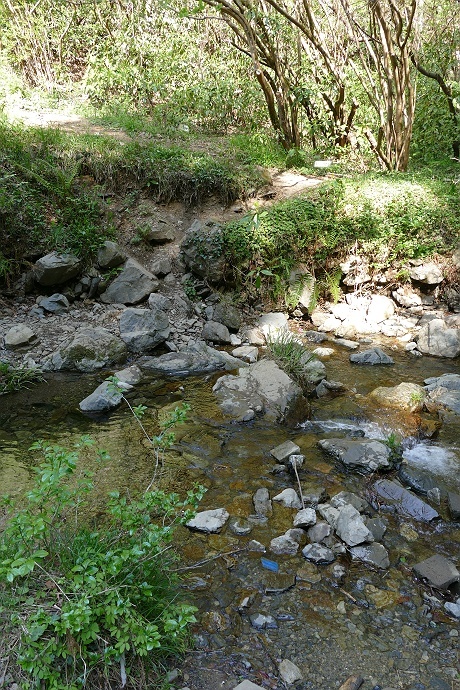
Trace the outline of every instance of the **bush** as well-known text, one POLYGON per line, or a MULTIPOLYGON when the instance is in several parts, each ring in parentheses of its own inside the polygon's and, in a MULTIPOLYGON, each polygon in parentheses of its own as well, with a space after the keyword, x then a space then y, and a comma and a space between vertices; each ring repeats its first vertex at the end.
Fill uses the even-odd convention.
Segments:
MULTIPOLYGON (((194 621, 194 608, 177 601, 177 577, 173 569, 174 555, 171 546, 175 526, 189 520, 202 494, 202 488, 191 489, 183 501, 176 495, 158 490, 148 491, 136 499, 128 499, 115 491, 109 495, 104 522, 94 527, 80 519, 93 486, 92 475, 87 472, 77 473, 78 455, 82 448, 90 444, 90 439, 84 438, 71 451, 39 441, 31 447, 45 457, 36 470, 35 486, 26 494, 26 506, 19 509, 11 500, 7 504, 12 514, 0 541, 0 593, 5 633, 3 643, 17 638, 17 645, 11 644, 10 655, 16 657, 17 666, 22 670, 23 688, 45 687, 49 690, 107 687, 111 682, 130 688, 152 687, 149 669, 159 660, 186 650, 188 624, 194 621)), ((105 460, 105 453, 98 453, 99 461, 105 460)))

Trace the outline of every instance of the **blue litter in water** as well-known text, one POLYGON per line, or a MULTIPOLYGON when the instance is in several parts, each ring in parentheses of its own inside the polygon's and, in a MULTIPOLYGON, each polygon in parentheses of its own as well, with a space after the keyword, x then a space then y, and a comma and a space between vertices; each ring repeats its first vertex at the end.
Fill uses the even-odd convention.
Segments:
POLYGON ((261 559, 261 563, 263 567, 269 570, 274 572, 278 572, 279 568, 279 567, 278 563, 262 557, 261 559))

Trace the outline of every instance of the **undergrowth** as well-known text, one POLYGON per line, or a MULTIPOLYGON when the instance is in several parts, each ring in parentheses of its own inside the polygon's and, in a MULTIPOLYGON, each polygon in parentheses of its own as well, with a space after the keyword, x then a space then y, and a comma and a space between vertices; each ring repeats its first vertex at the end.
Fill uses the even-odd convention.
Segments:
POLYGON ((14 366, 6 362, 0 361, 0 396, 9 393, 18 391, 24 388, 28 388, 31 383, 44 380, 42 373, 39 369, 27 367, 26 365, 14 366))
POLYGON ((297 337, 286 328, 284 329, 278 329, 266 335, 266 342, 269 355, 278 365, 282 369, 303 388, 307 388, 311 378, 309 364, 317 359, 316 355, 309 351, 297 337))
MULTIPOLYGON (((35 483, 22 502, 4 501, 10 518, 0 539, 0 617, 4 634, 0 645, 2 658, 9 657, 9 672, 22 687, 52 690, 100 689, 110 687, 153 688, 162 683, 157 668, 168 656, 181 654, 188 646, 188 625, 194 621, 194 608, 178 600, 178 579, 174 569, 175 558, 172 542, 175 527, 191 518, 204 490, 200 486, 190 490, 182 500, 177 494, 148 489, 137 498, 121 495, 116 491, 111 492, 97 525, 82 517, 93 487, 93 474, 78 469, 79 454, 93 442, 85 436, 70 450, 40 441, 31 448, 44 458, 35 470, 35 483)), ((98 462, 105 462, 107 455, 98 451, 98 462)))
POLYGON ((368 260, 372 273, 389 269, 402 270, 410 259, 419 259, 447 252, 456 245, 460 231, 460 191, 458 182, 454 176, 435 177, 428 171, 415 174, 399 175, 374 174, 327 182, 312 193, 282 202, 262 211, 255 212, 225 226, 223 240, 227 261, 237 285, 251 293, 268 289, 275 298, 283 297, 291 270, 302 262, 320 281, 324 288, 335 301, 338 297, 340 276, 337 272, 338 263, 351 254, 368 260), (259 278, 255 284, 254 275, 259 278))

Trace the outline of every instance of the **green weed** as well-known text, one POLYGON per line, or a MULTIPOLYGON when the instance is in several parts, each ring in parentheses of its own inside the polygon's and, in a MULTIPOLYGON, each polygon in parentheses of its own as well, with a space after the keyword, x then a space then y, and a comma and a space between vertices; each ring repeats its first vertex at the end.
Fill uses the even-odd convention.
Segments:
POLYGON ((277 364, 303 388, 307 388, 309 381, 309 363, 315 360, 316 356, 305 348, 301 341, 292 333, 287 329, 279 329, 266 335, 266 342, 269 355, 277 364))
POLYGON ((28 388, 33 382, 44 381, 42 373, 39 369, 27 367, 23 365, 19 366, 14 366, 6 362, 0 361, 0 395, 18 391, 25 388, 28 388))

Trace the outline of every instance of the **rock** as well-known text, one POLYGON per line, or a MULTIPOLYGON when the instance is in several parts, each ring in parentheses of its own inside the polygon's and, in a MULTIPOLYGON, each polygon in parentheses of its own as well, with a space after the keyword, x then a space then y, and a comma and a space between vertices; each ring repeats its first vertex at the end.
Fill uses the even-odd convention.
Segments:
POLYGON ((414 307, 422 305, 422 300, 419 294, 418 294, 408 287, 407 286, 401 287, 391 293, 394 299, 399 305, 407 308, 414 307))
POLYGON ((227 327, 231 331, 238 331, 241 325, 241 314, 237 307, 221 302, 215 306, 213 312, 213 320, 227 327))
POLYGON ((173 226, 167 223, 166 221, 159 219, 158 221, 158 225, 150 228, 147 234, 146 239, 149 243, 154 244, 163 244, 174 241, 176 238, 176 232, 173 226))
POLYGON ((170 258, 165 256, 157 259, 150 264, 150 272, 156 276, 164 277, 168 275, 172 272, 172 263, 170 258))
POLYGON ((305 529, 312 526, 316 524, 316 514, 315 509, 309 508, 302 509, 295 515, 293 523, 294 527, 300 527, 305 529))
POLYGON ((430 521, 439 517, 438 513, 430 506, 395 482, 385 479, 381 479, 374 483, 373 489, 380 498, 385 499, 379 503, 384 503, 395 507, 397 513, 410 516, 419 520, 430 521))
POLYGON ((308 560, 313 563, 318 564, 324 564, 331 563, 335 560, 335 556, 332 550, 321 544, 317 543, 313 543, 306 546, 302 551, 302 555, 308 560))
POLYGON ((318 504, 317 508, 319 513, 327 522, 333 529, 335 529, 339 515, 339 509, 335 508, 329 504, 325 503, 321 503, 323 504, 318 504))
POLYGON ((364 542, 372 542, 374 539, 372 534, 365 524, 358 511, 350 504, 346 504, 340 508, 335 530, 338 536, 349 546, 355 546, 364 542))
POLYGON ((270 542, 270 549, 274 554, 279 555, 295 555, 299 548, 299 543, 286 533, 286 534, 273 538, 270 542))
POLYGON ((375 541, 381 541, 387 529, 388 525, 387 521, 381 518, 373 518, 365 517, 364 522, 366 526, 372 534, 375 541))
POLYGON ((302 508, 302 504, 298 495, 296 491, 292 488, 285 489, 279 494, 273 497, 273 501, 279 502, 284 506, 288 508, 292 508, 300 510, 302 508))
POLYGON ((460 375, 456 374, 445 374, 439 377, 433 377, 425 380, 425 388, 427 395, 425 402, 426 407, 431 411, 435 411, 440 407, 456 414, 460 414, 460 375))
POLYGON ((97 262, 101 269, 109 269, 114 268, 122 264, 126 258, 126 254, 122 248, 115 242, 108 240, 107 239, 99 249, 97 255, 97 262))
POLYGON ((272 504, 270 498, 268 489, 264 488, 258 488, 253 497, 253 502, 256 514, 259 515, 268 516, 272 514, 272 504))
POLYGON ((357 364, 366 365, 387 365, 394 364, 394 360, 389 356, 385 352, 379 348, 371 348, 371 349, 355 354, 350 355, 350 361, 357 364))
POLYGON ((333 348, 321 347, 316 347, 312 352, 312 354, 319 358, 328 359, 333 355, 335 354, 335 350, 333 348))
POLYGON ((359 512, 363 512, 369 508, 369 504, 366 500, 351 492, 346 491, 342 491, 332 497, 330 501, 331 505, 336 508, 340 508, 346 505, 351 505, 359 512))
POLYGON ((275 337, 279 332, 288 331, 288 318, 284 313, 276 312, 269 312, 271 313, 263 314, 259 319, 258 326, 266 338, 268 336, 275 337))
POLYGON ((264 690, 262 686, 257 685, 248 680, 244 680, 235 687, 234 690, 264 690))
POLYGON ((341 327, 342 323, 341 320, 331 315, 320 325, 318 330, 321 332, 328 333, 332 332, 341 327))
POLYGON ((460 620, 460 604, 458 601, 457 603, 451 602, 445 602, 444 604, 444 608, 447 612, 447 613, 455 618, 459 618, 460 620))
POLYGON ((342 338, 337 338, 333 343, 341 346, 347 349, 354 350, 358 348, 359 347, 359 343, 355 341, 342 338))
POLYGON ((203 223, 196 220, 186 232, 185 236, 181 244, 181 258, 186 267, 194 274, 208 282, 215 285, 223 281, 225 274, 225 267, 226 263, 225 258, 222 234, 222 226, 212 222, 203 223))
POLYGON ((432 262, 429 263, 413 266, 410 271, 410 278, 425 285, 438 285, 444 280, 442 272, 438 266, 432 262))
POLYGON ((242 346, 235 348, 232 352, 232 356, 240 358, 249 363, 255 363, 258 359, 258 354, 259 352, 257 347, 251 346, 242 346))
POLYGON ((270 615, 264 615, 259 613, 257 614, 251 614, 249 618, 252 627, 259 630, 266 629, 277 629, 278 627, 277 623, 274 617, 270 615))
POLYGON ((37 337, 35 333, 25 324, 20 323, 10 328, 6 333, 4 339, 4 345, 6 350, 13 350, 27 347, 33 344, 37 337))
POLYGON ((62 284, 77 276, 80 272, 81 266, 81 262, 79 258, 71 254, 61 254, 55 251, 37 260, 33 268, 35 279, 40 285, 47 286, 62 284))
POLYGON ((251 328, 246 331, 246 339, 249 344, 255 346, 261 346, 265 344, 265 340, 264 336, 262 332, 259 328, 251 328))
POLYGON ((165 296, 155 292, 149 295, 148 302, 148 307, 153 311, 162 311, 167 312, 171 310, 173 305, 173 301, 165 296))
POLYGON ((205 533, 215 533, 220 531, 229 518, 229 514, 224 508, 218 508, 220 509, 208 510, 197 513, 196 516, 187 522, 186 526, 193 530, 205 533))
POLYGON ((136 304, 147 298, 150 294, 158 289, 159 283, 156 277, 135 260, 130 258, 127 261, 123 270, 112 282, 104 293, 100 297, 101 301, 105 303, 128 304, 136 304))
POLYGON ((235 517, 230 519, 229 526, 230 531, 237 536, 246 536, 250 534, 253 528, 250 522, 244 518, 235 517))
POLYGON ((453 520, 460 520, 460 495, 452 492, 448 492, 448 504, 450 513, 453 520))
POLYGON ((296 454, 290 456, 288 461, 289 469, 295 474, 296 469, 302 467, 304 463, 305 459, 305 456, 301 454, 296 454))
POLYGON ((412 413, 419 412, 423 409, 425 394, 423 387, 413 383, 403 382, 397 386, 391 387, 380 387, 373 390, 368 397, 380 405, 384 406, 408 411, 412 413))
MULTIPOLYGON (((432 475, 422 468, 414 467, 404 464, 402 464, 398 472, 398 476, 403 483, 408 486, 417 493, 424 495, 427 495, 428 491, 435 489, 437 485, 432 475)), ((406 450, 402 457, 407 458, 407 454, 406 450)), ((409 459, 410 457, 410 450, 409 452, 409 459)))
MULTIPOLYGON (((229 371, 248 366, 244 362, 231 356, 225 352, 216 350, 202 341, 198 341, 189 345, 177 352, 172 352, 156 357, 142 357, 138 363, 141 367, 166 375, 173 376, 190 376, 204 374, 222 370, 229 371)), ((241 414, 245 413, 249 407, 249 404, 241 412, 241 414)))
POLYGON ((425 560, 414 565, 413 568, 418 577, 427 580, 430 585, 438 589, 444 590, 454 583, 460 581, 460 574, 453 562, 441 555, 437 554, 425 560))
POLYGON ((124 310, 120 317, 120 337, 126 344, 129 350, 133 352, 143 352, 151 350, 161 343, 168 339, 170 333, 168 316, 163 311, 157 310, 134 308, 129 308, 124 310))
POLYGON ((309 529, 307 533, 309 541, 312 543, 320 543, 324 541, 328 537, 331 535, 332 529, 330 525, 326 522, 321 521, 309 529))
POLYGON ((388 553, 384 546, 378 543, 373 543, 369 545, 354 546, 349 550, 353 560, 358 560, 375 566, 381 569, 385 569, 389 568, 390 564, 388 553))
POLYGON ((44 297, 39 300, 38 305, 40 307, 46 311, 53 314, 60 315, 66 313, 69 309, 70 305, 68 299, 63 295, 59 293, 55 293, 49 297, 44 297))
POLYGON ((303 337, 307 340, 314 343, 319 344, 327 340, 328 340, 328 336, 324 333, 323 333, 316 331, 306 331, 303 333, 303 337))
POLYGON ((262 360, 240 371, 237 376, 226 375, 220 378, 214 386, 213 390, 217 397, 221 408, 224 413, 238 418, 248 409, 263 410, 264 414, 290 425, 294 425, 303 420, 308 416, 309 407, 300 387, 290 379, 288 375, 283 371, 271 360, 262 360))
POLYGON ((213 342, 218 343, 231 343, 230 333, 227 327, 221 323, 214 321, 207 321, 204 325, 201 336, 204 340, 213 342))
POLYGON ((247 544, 248 551, 256 552, 261 553, 265 553, 266 551, 265 546, 261 543, 256 540, 250 540, 247 544))
POLYGON ((331 455, 338 460, 348 468, 357 470, 367 473, 390 468, 390 449, 384 444, 378 441, 368 440, 330 438, 319 441, 319 446, 327 453, 331 455))
POLYGON ((370 304, 367 311, 367 316, 369 320, 378 324, 392 317, 395 312, 395 306, 393 301, 389 298, 383 295, 376 294, 372 296, 370 304))
POLYGON ((453 358, 460 356, 460 328, 449 328, 444 320, 440 319, 435 319, 423 325, 416 339, 418 350, 424 354, 440 357, 453 358))
POLYGON ((279 672, 282 679, 287 685, 291 685, 299 680, 303 680, 303 675, 300 669, 293 663, 287 659, 283 659, 280 663, 278 667, 279 672))
POLYGON ((106 381, 97 387, 95 391, 78 404, 80 408, 83 412, 98 412, 107 411, 114 408, 119 405, 122 400, 124 391, 128 391, 141 380, 142 375, 140 369, 135 365, 117 372, 113 375, 118 379, 118 386, 114 385, 111 381, 106 381))
POLYGON ((271 448, 270 454, 280 463, 286 463, 291 455, 295 455, 300 453, 300 447, 292 442, 288 440, 283 443, 272 449, 271 448))
POLYGON ((44 369, 49 370, 75 369, 85 373, 91 373, 109 365, 121 363, 125 360, 127 352, 125 343, 104 328, 83 327, 77 330, 73 336, 62 345, 61 349, 52 354, 45 362, 44 369))
POLYGON ((310 352, 306 352, 300 359, 300 363, 302 367, 302 375, 305 380, 315 385, 322 381, 326 376, 326 366, 310 352))

